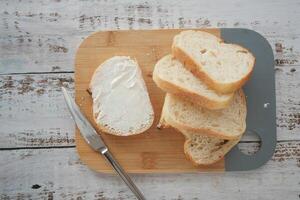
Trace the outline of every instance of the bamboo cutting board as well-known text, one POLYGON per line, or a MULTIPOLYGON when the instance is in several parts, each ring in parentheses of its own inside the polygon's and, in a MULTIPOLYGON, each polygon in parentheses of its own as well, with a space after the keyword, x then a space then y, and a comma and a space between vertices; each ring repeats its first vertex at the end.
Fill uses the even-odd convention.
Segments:
MULTIPOLYGON (((223 171, 228 169, 237 170, 244 170, 233 164, 226 166, 226 163, 233 163, 232 159, 236 159, 243 158, 242 155, 236 154, 233 158, 229 157, 230 162, 225 162, 225 158, 210 166, 197 167, 187 160, 183 152, 184 136, 171 128, 159 130, 156 127, 159 121, 165 93, 156 86, 152 79, 152 73, 155 63, 162 57, 171 52, 171 46, 173 37, 181 31, 173 29, 173 30, 114 31, 98 32, 93 34, 84 40, 78 49, 75 61, 75 98, 77 103, 83 112, 93 124, 96 128, 92 115, 92 99, 87 91, 90 80, 95 69, 103 62, 110 57, 118 55, 126 55, 137 60, 142 71, 144 79, 146 83, 155 114, 155 119, 151 128, 144 133, 138 135, 126 137, 120 137, 102 133, 101 134, 106 143, 115 157, 127 172, 138 173, 166 172, 170 173, 179 172, 212 171, 223 171)), ((112 169, 102 157, 88 146, 77 129, 76 132, 76 147, 81 160, 91 168, 97 171, 102 172, 111 173, 112 169)), ((219 29, 201 29, 220 37, 223 32, 219 29)), ((245 161, 246 167, 252 165, 246 162, 248 158, 245 161)), ((253 160, 252 156, 249 160, 253 160)), ((237 151, 232 152, 237 153, 237 151)))

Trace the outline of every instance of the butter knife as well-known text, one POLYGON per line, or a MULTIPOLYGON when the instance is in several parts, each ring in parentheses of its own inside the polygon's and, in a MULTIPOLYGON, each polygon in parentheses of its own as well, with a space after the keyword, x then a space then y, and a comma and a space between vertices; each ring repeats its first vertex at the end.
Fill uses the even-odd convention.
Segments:
POLYGON ((96 131, 89 121, 86 118, 80 110, 78 106, 72 98, 68 93, 64 87, 62 87, 62 89, 67 106, 70 112, 72 117, 76 124, 82 136, 85 140, 92 148, 94 150, 98 152, 105 157, 112 167, 122 179, 134 194, 138 200, 145 200, 145 198, 127 174, 120 165, 115 159, 104 142, 101 137, 96 131))

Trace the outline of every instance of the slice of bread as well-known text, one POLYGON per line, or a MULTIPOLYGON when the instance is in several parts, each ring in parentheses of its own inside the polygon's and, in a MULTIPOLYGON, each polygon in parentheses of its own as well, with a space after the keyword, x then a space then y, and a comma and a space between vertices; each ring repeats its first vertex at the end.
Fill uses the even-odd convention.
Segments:
POLYGON ((240 141, 242 135, 235 139, 230 140, 226 139, 222 139, 212 136, 208 136, 198 132, 193 132, 188 130, 177 128, 179 127, 173 124, 171 125, 172 121, 166 122, 165 118, 169 119, 169 111, 168 113, 165 105, 162 112, 160 123, 158 126, 160 128, 167 128, 172 127, 183 134, 185 136, 184 151, 186 157, 190 160, 196 165, 209 165, 214 163, 218 161, 224 157, 230 150, 233 147, 240 141))
POLYGON ((246 128, 246 102, 244 94, 242 90, 238 90, 235 94, 230 104, 227 108, 219 110, 211 110, 203 108, 196 104, 185 100, 181 97, 168 93, 166 95, 160 122, 159 127, 165 127, 170 125, 175 128, 179 130, 186 130, 186 131, 209 136, 214 136, 220 139, 230 139, 230 140, 239 138, 244 132, 246 128))
POLYGON ((201 80, 196 77, 189 71, 177 60, 173 59, 171 55, 166 55, 156 63, 153 73, 153 79, 157 86, 166 92, 171 93, 182 96, 189 100, 209 109, 219 109, 227 107, 232 99, 234 93, 228 94, 221 94, 217 93, 213 90, 208 88, 201 80))
POLYGON ((152 125, 154 118, 154 113, 143 77, 140 69, 136 61, 124 56, 115 56, 105 61, 98 67, 94 73, 90 83, 90 90, 92 94, 93 102, 93 113, 95 122, 101 130, 107 133, 120 136, 127 136, 141 133, 148 129, 152 125))
POLYGON ((231 140, 221 139, 213 137, 208 136, 200 135, 196 133, 185 131, 187 130, 182 130, 182 134, 186 136, 186 140, 184 144, 184 152, 187 158, 188 158, 196 165, 209 165, 214 163, 218 161, 224 157, 239 141, 241 137, 237 139, 231 140))
POLYGON ((219 38, 207 32, 190 30, 188 31, 183 31, 174 37, 172 47, 172 54, 183 63, 185 67, 207 84, 211 88, 221 93, 231 93, 242 87, 250 77, 255 62, 255 58, 250 51, 238 45, 225 43, 219 38))

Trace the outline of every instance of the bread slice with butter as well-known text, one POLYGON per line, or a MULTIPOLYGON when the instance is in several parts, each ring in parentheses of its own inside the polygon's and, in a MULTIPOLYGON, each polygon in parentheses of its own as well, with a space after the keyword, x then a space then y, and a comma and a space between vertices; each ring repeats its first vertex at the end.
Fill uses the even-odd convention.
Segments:
POLYGON ((218 93, 211 89, 202 81, 196 77, 189 71, 184 67, 182 63, 177 60, 170 55, 166 55, 157 62, 154 69, 153 75, 153 79, 157 86, 166 92, 175 94, 181 96, 185 97, 186 99, 196 103, 203 107, 210 109, 219 109, 227 107, 232 99, 234 93, 228 94, 222 94, 218 93))
POLYGON ((166 95, 159 126, 162 127, 171 126, 181 131, 182 132, 183 130, 194 133, 218 138, 221 139, 226 139, 230 140, 237 139, 243 134, 246 129, 246 114, 247 112, 245 96, 242 90, 238 90, 235 94, 230 104, 227 108, 218 110, 212 110, 206 109, 179 96, 168 93, 166 95))
POLYGON ((172 47, 172 55, 182 62, 186 68, 203 81, 211 88, 221 93, 231 93, 242 87, 247 81, 249 79, 255 63, 255 58, 250 51, 238 45, 225 43, 219 38, 207 32, 201 31, 187 30, 189 31, 183 31, 174 37, 172 47))
POLYGON ((103 62, 95 71, 92 77, 89 88, 92 94, 93 102, 93 114, 95 122, 101 130, 107 133, 120 136, 126 136, 138 134, 144 132, 152 125, 154 118, 154 113, 146 86, 142 76, 142 74, 137 62, 129 57, 125 56, 115 56, 103 62))

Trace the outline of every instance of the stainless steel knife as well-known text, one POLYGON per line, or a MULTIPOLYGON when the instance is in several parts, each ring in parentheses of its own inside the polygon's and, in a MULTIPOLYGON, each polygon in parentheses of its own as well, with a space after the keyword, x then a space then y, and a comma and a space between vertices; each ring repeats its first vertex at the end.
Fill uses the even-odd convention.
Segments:
POLYGON ((72 98, 68 93, 64 87, 62 87, 62 89, 67 106, 70 112, 72 117, 76 124, 82 136, 89 145, 96 151, 103 155, 113 168, 126 184, 139 200, 145 200, 145 198, 133 182, 128 175, 122 168, 119 163, 115 160, 113 156, 110 152, 108 148, 103 141, 101 137, 96 131, 89 121, 86 118, 80 110, 78 106, 72 98))

